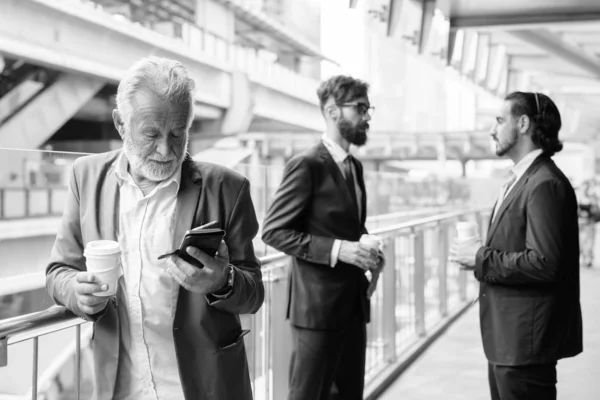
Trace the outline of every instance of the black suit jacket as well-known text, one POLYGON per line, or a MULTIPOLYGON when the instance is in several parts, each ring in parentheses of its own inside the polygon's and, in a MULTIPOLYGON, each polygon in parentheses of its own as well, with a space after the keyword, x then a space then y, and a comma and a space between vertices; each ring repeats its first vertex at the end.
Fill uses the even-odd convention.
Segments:
POLYGON ((500 207, 490 227, 485 245, 478 252, 476 258, 475 276, 480 282, 480 319, 482 338, 485 353, 490 363, 510 366, 552 363, 562 358, 574 356, 582 351, 582 319, 580 305, 578 216, 576 196, 569 181, 548 155, 541 154, 517 182, 500 207))
POLYGON ((339 168, 324 145, 321 143, 293 157, 286 166, 282 182, 269 209, 264 224, 262 238, 265 243, 293 257, 290 274, 287 318, 296 326, 313 329, 341 329, 358 313, 368 322, 370 314, 370 303, 366 296, 368 282, 363 271, 358 267, 340 262, 333 268, 329 264, 334 239, 357 241, 365 233, 366 197, 361 163, 355 159, 355 168, 362 195, 362 217, 358 215, 356 204, 352 202, 349 189, 339 168))

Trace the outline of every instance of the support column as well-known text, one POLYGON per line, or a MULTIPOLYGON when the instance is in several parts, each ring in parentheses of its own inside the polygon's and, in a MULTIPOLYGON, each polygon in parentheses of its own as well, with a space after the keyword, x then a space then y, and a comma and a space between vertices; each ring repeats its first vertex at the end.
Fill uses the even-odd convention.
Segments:
POLYGON ((475 64, 474 81, 475 83, 480 85, 485 84, 487 77, 490 53, 490 33, 479 33, 478 38, 476 58, 475 64))

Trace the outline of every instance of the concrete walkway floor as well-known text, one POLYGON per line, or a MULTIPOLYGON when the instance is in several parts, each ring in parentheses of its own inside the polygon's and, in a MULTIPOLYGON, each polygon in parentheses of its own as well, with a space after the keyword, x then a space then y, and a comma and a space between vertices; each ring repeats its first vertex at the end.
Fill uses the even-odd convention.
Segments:
MULTIPOLYGON (((428 348, 424 354, 397 379, 379 399, 384 400, 427 400, 431 399, 454 400, 490 400, 487 378, 487 362, 483 353, 478 320, 478 304, 476 304, 459 319, 435 342, 428 348)), ((584 339, 584 352, 574 358, 561 360, 558 364, 558 400, 600 400, 600 265, 591 269, 581 268, 581 299, 583 315, 584 339)))

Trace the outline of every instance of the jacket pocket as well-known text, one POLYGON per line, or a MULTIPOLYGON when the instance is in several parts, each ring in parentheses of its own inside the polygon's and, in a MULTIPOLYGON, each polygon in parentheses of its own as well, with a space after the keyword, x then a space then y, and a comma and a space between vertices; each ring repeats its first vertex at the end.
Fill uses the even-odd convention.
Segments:
POLYGON ((249 333, 250 333, 250 330, 242 330, 240 333, 232 343, 224 345, 218 347, 218 352, 226 351, 231 349, 237 346, 241 343, 243 342, 243 337, 249 333))

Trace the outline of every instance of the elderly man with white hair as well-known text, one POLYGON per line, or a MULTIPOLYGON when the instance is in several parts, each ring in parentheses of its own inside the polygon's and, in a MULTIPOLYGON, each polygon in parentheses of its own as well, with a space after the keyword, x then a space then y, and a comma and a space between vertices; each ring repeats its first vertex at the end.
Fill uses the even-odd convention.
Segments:
POLYGON ((252 242, 259 229, 247 179, 224 167, 193 161, 187 152, 189 131, 193 118, 193 98, 194 82, 180 62, 151 56, 136 62, 120 82, 117 94, 117 107, 113 112, 114 123, 125 145, 119 150, 80 158, 74 163, 65 210, 47 269, 47 289, 56 302, 65 306, 78 316, 94 322, 93 339, 95 398, 99 400, 120 399, 176 400, 252 399, 249 373, 239 314, 255 313, 263 303, 264 291, 259 262, 254 252, 252 242), (103 239, 118 241, 121 251, 122 274, 115 297, 110 298, 93 295, 107 289, 87 268, 83 251, 88 242, 103 239), (227 233, 214 258, 194 248, 188 248, 187 253, 202 262, 205 268, 197 268, 177 256, 159 260, 159 256, 178 247, 186 231, 210 221, 216 221, 227 233))

